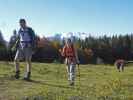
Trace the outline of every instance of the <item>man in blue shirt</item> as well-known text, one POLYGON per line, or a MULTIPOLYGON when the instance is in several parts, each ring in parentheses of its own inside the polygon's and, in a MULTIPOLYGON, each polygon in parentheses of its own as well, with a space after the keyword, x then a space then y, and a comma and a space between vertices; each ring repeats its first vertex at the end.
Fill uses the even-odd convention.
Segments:
POLYGON ((24 75, 24 80, 30 80, 31 72, 31 60, 33 52, 33 48, 35 44, 35 34, 33 30, 31 29, 33 28, 28 27, 26 24, 26 23, 25 19, 20 19, 19 24, 20 22, 20 28, 18 34, 18 41, 17 41, 18 43, 16 55, 14 60, 15 62, 15 68, 16 72, 15 77, 17 79, 19 79, 20 75, 19 76, 20 72, 19 66, 19 62, 23 57, 25 60, 27 65, 26 70, 25 77, 24 75))

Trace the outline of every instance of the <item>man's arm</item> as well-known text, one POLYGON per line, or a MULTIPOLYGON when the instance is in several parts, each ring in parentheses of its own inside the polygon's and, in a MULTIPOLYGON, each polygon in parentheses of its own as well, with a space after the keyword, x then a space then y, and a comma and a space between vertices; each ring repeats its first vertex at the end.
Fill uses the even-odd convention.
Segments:
POLYGON ((17 35, 16 38, 15 42, 11 48, 12 51, 14 51, 19 47, 20 39, 20 30, 19 30, 17 35))
POLYGON ((75 56, 77 64, 79 64, 78 52, 76 47, 75 46, 74 44, 73 46, 75 54, 75 56))
POLYGON ((31 36, 33 41, 34 41, 36 36, 35 33, 35 32, 32 28, 28 27, 29 33, 31 36))
POLYGON ((61 53, 62 56, 65 57, 65 46, 64 46, 61 53))

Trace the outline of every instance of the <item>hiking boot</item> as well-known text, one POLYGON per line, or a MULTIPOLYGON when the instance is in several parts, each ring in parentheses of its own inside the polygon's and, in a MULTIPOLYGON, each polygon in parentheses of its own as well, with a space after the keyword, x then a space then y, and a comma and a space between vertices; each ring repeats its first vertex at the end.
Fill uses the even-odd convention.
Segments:
POLYGON ((74 86, 74 82, 70 82, 70 86, 74 86))
POLYGON ((15 76, 13 76, 17 79, 21 78, 20 77, 20 71, 16 71, 15 76))
POLYGON ((24 80, 29 81, 30 81, 31 72, 27 72, 24 77, 24 80))

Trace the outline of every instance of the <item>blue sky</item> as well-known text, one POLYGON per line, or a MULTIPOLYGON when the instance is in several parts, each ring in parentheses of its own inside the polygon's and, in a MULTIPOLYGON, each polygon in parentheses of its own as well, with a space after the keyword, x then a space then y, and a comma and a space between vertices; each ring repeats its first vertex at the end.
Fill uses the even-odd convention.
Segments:
POLYGON ((12 33, 13 29, 17 29, 19 28, 19 24, 18 22, 20 18, 24 18, 26 19, 29 26, 33 27, 36 33, 42 36, 43 35, 48 35, 53 33, 62 32, 82 32, 93 33, 91 34, 97 36, 104 34, 110 35, 119 33, 120 34, 124 34, 133 32, 133 8, 132 3, 133 5, 133 0, 0 0, 0 29, 3 33, 6 40, 7 38, 7 41, 12 33))

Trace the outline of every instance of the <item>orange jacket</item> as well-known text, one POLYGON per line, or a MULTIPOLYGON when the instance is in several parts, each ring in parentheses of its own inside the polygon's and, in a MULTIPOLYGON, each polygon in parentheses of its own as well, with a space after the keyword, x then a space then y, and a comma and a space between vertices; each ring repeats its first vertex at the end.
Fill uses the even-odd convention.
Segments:
POLYGON ((74 46, 73 45, 69 47, 65 45, 62 52, 62 56, 67 57, 75 57, 75 53, 74 46))
POLYGON ((65 57, 67 61, 67 63, 75 63, 76 61, 75 50, 73 45, 72 45, 69 47, 65 45, 63 48, 62 53, 61 53, 63 57, 65 57))

